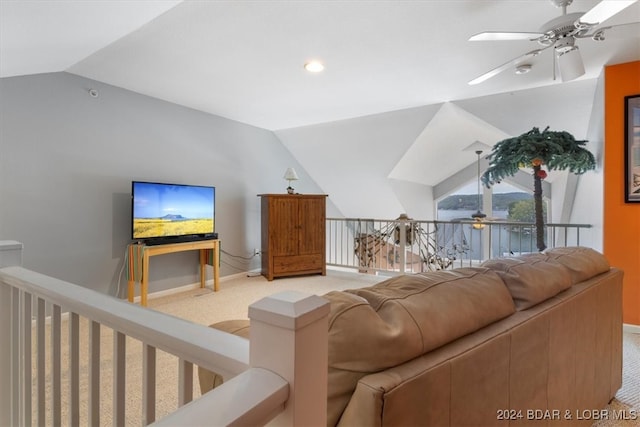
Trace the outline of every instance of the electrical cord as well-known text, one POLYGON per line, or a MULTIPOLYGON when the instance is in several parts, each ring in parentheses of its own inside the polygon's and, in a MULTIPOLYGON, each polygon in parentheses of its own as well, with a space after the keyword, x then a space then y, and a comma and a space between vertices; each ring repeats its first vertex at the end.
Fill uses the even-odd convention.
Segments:
POLYGON ((230 253, 226 251, 221 249, 220 252, 234 258, 239 258, 241 259, 250 261, 251 260, 257 256, 256 254, 246 257, 247 256, 235 255, 230 253))
MULTIPOLYGON (((237 259, 246 265, 240 267, 233 264, 221 258, 221 264, 228 266, 235 270, 240 271, 245 271, 248 263, 255 258, 259 256, 259 254, 256 254, 246 257, 247 256, 235 255, 227 252, 221 249, 221 252, 226 255, 233 259, 237 259)), ((252 277, 249 274, 248 277, 252 277)))
POLYGON ((124 252, 123 261, 121 269, 119 274, 118 277, 117 285, 115 297, 119 299, 122 275, 126 266, 128 262, 128 256, 129 252, 127 247, 124 252))
POLYGON ((231 268, 238 271, 245 271, 246 269, 245 267, 241 267, 237 266, 225 261, 221 261, 221 265, 222 264, 231 268))

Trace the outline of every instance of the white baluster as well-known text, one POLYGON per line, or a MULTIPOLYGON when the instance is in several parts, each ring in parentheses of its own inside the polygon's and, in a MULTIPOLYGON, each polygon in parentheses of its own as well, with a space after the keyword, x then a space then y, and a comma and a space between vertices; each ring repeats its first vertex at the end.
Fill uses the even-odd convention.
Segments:
POLYGON ((143 344, 143 385, 142 399, 143 415, 143 425, 149 424, 155 421, 156 388, 156 348, 147 344, 143 344))
POLYGON ((125 425, 125 394, 126 386, 125 382, 126 368, 126 335, 118 331, 114 331, 113 371, 113 427, 119 427, 125 425))
POLYGON ((45 409, 46 401, 45 387, 46 381, 45 364, 46 360, 45 339, 45 333, 46 303, 44 299, 38 298, 37 306, 36 329, 37 351, 36 371, 37 379, 36 388, 38 413, 37 420, 37 426, 44 426, 46 417, 45 409))
POLYGON ((52 366, 52 371, 51 375, 52 381, 52 422, 55 427, 61 425, 61 347, 61 307, 58 305, 53 305, 51 326, 52 366))
POLYGON ((79 348, 79 316, 75 313, 70 313, 69 320, 69 371, 70 375, 69 382, 69 403, 70 425, 75 426, 80 424, 79 418, 80 374, 79 363, 80 365, 79 348))
POLYGON ((88 423, 92 426, 100 426, 100 345, 101 325, 95 321, 91 321, 89 331, 89 362, 88 385, 89 394, 88 399, 88 423))
POLYGON ((29 426, 32 424, 32 298, 31 293, 23 292, 23 320, 22 324, 23 350, 23 371, 23 401, 24 425, 29 426))
POLYGON ((178 406, 182 406, 191 401, 193 396, 193 364, 184 360, 185 359, 179 359, 179 389, 178 406))

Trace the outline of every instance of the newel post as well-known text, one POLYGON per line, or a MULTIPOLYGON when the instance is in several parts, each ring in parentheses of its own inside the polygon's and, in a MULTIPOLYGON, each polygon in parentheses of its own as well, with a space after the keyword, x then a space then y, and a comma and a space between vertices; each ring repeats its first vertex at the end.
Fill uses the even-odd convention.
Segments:
MULTIPOLYGON (((11 287, 0 280, 0 426, 8 426, 14 424, 12 418, 12 414, 18 415, 12 411, 12 402, 15 402, 14 394, 12 388, 18 386, 12 383, 12 373, 11 360, 12 326, 11 316, 13 311, 11 305, 12 299, 12 294, 11 287)), ((23 245, 18 242, 14 241, 0 240, 0 268, 22 265, 22 251, 23 245)))
POLYGON ((317 295, 310 295, 292 291, 284 291, 262 299, 251 305, 248 312, 251 321, 250 338, 250 366, 268 369, 282 377, 290 384, 289 397, 284 411, 273 420, 269 425, 304 426, 326 426, 328 362, 328 322, 329 304, 327 300, 317 295))

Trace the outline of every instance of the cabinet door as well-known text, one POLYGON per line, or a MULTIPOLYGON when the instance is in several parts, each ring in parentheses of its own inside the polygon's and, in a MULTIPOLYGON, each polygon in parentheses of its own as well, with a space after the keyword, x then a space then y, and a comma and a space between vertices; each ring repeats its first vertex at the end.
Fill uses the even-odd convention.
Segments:
POLYGON ((298 200, 284 197, 275 197, 270 199, 269 204, 269 229, 271 244, 272 256, 294 255, 298 254, 298 223, 299 219, 298 200))
POLYGON ((324 197, 318 198, 301 199, 299 209, 299 217, 298 221, 300 233, 299 252, 301 255, 314 254, 324 254, 325 248, 325 223, 326 219, 325 206, 325 200, 324 197))

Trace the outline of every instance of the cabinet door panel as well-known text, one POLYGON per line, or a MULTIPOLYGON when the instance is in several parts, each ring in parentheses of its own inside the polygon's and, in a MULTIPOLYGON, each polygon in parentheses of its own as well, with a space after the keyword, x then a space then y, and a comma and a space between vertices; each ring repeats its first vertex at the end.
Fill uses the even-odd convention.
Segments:
POLYGON ((300 216, 298 220, 300 233, 300 241, 299 252, 301 255, 308 254, 323 254, 325 250, 325 224, 326 220, 325 205, 325 198, 309 198, 311 199, 301 200, 300 203, 299 214, 300 216))
POLYGON ((269 229, 271 244, 272 256, 294 255, 298 254, 298 231, 297 227, 298 219, 298 201, 294 199, 280 198, 274 198, 270 200, 270 224, 269 229))

